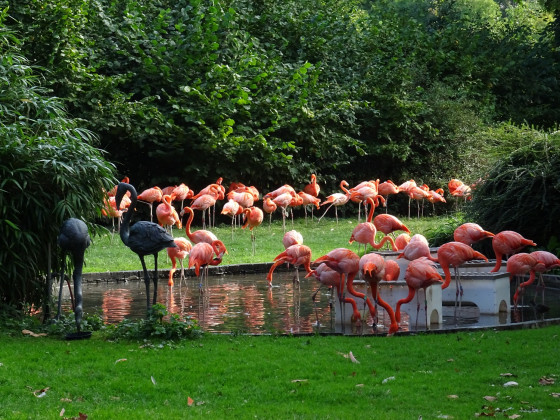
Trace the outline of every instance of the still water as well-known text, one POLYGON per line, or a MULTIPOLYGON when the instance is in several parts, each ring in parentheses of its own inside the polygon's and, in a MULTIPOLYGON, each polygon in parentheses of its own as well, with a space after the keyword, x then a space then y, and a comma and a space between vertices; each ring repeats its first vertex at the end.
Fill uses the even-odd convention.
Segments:
MULTIPOLYGON (((334 301, 330 290, 324 287, 312 298, 319 286, 318 282, 302 278, 299 284, 293 282, 293 272, 276 271, 274 276, 273 287, 268 288, 265 274, 211 275, 202 289, 197 278, 189 277, 181 284, 177 278, 173 287, 167 287, 167 279, 159 279, 158 301, 166 306, 169 312, 191 317, 197 320, 204 331, 215 333, 238 333, 261 334, 289 333, 294 334, 325 333, 366 334, 387 333, 389 324, 388 315, 380 308, 375 322, 360 302, 359 307, 365 315, 364 320, 356 325, 341 325, 334 322, 334 301)), ((125 319, 138 319, 145 316, 146 309, 145 286, 143 281, 126 281, 84 281, 83 286, 84 313, 100 313, 106 323, 117 323, 125 319)), ((539 319, 560 319, 559 289, 547 288, 544 294, 544 303, 551 308, 544 314, 539 314, 527 303, 537 293, 533 287, 525 291, 524 301, 517 310, 494 316, 479 315, 476 307, 465 306, 458 320, 454 318, 454 306, 443 306, 443 324, 430 327, 437 330, 453 329, 459 327, 481 327, 505 325, 539 319)), ((400 331, 415 330, 415 309, 409 316, 404 313, 400 331)), ((67 311, 70 307, 68 289, 64 287, 64 305, 67 311)), ((542 296, 539 291, 536 302, 541 303, 542 296)))

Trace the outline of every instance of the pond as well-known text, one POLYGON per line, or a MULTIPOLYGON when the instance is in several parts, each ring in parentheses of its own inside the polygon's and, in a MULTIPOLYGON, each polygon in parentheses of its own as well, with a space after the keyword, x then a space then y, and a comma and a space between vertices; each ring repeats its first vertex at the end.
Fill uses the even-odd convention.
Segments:
MULTIPOLYGON (((300 272, 301 282, 293 284, 293 271, 275 271, 272 289, 267 286, 266 274, 244 274, 210 275, 204 288, 200 288, 196 277, 189 277, 181 284, 177 278, 174 287, 168 287, 166 279, 159 279, 158 301, 166 306, 169 312, 191 317, 197 320, 204 331, 215 333, 282 334, 302 334, 323 333, 364 334, 387 333, 390 319, 381 309, 375 323, 367 311, 362 311, 367 315, 362 323, 354 326, 334 324, 334 300, 330 290, 323 287, 312 301, 312 296, 317 290, 320 283, 303 278, 300 272)), ((105 323, 117 323, 125 319, 138 319, 145 316, 145 286, 142 280, 118 281, 83 281, 84 312, 92 314, 100 312, 105 323)), ((494 316, 479 315, 476 307, 465 306, 457 320, 454 316, 454 306, 443 306, 443 324, 430 326, 431 330, 443 330, 464 327, 470 328, 506 325, 538 319, 560 319, 560 289, 548 286, 544 294, 544 303, 551 309, 542 315, 527 303, 536 293, 534 287, 528 287, 525 293, 524 302, 514 311, 494 316)), ((415 330, 415 314, 411 313, 410 318, 404 313, 400 331, 415 330)), ((68 290, 65 286, 63 296, 65 309, 69 310, 70 306, 68 290)), ((536 301, 541 302, 540 292, 536 301)))

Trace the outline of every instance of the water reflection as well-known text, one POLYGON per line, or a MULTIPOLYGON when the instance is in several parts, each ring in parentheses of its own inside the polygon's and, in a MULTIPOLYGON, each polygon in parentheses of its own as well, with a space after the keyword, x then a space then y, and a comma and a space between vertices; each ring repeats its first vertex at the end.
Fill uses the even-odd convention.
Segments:
MULTIPOLYGON (((381 307, 374 321, 362 301, 357 306, 364 316, 363 323, 356 325, 335 325, 334 318, 333 298, 330 290, 323 287, 317 294, 314 302, 311 297, 319 286, 318 282, 302 278, 299 286, 292 282, 293 272, 277 272, 273 288, 267 288, 266 274, 210 276, 206 287, 201 288, 196 278, 187 278, 187 282, 177 282, 173 288, 168 287, 166 281, 161 280, 158 291, 159 302, 165 305, 170 313, 175 313, 197 319, 203 330, 208 332, 225 333, 235 332, 256 334, 275 333, 290 333, 297 334, 318 332, 325 333, 364 334, 387 333, 390 321, 388 316, 381 307)), ((145 287, 142 281, 119 282, 85 282, 83 286, 84 311, 88 313, 101 312, 104 323, 117 323, 125 319, 138 319, 145 316, 145 287)), ((560 308, 558 304, 559 290, 547 288, 543 303, 551 308, 546 314, 537 313, 528 302, 535 294, 535 289, 528 288, 518 310, 493 316, 480 315, 476 307, 464 306, 460 319, 456 322, 453 316, 453 307, 443 307, 443 324, 434 329, 446 329, 458 326, 489 326, 543 319, 560 318, 560 308)), ((400 330, 414 330, 416 311, 411 314, 404 313, 400 330)), ((65 309, 69 309, 68 294, 65 287, 65 309)), ((540 295, 537 302, 541 304, 540 295)))

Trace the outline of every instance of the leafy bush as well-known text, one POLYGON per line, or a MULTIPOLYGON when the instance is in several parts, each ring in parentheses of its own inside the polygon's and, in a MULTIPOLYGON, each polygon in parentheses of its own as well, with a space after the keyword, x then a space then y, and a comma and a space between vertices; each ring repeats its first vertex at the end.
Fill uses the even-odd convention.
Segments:
POLYGON ((560 237, 560 132, 555 132, 548 134, 525 127, 519 129, 509 128, 507 138, 497 145, 506 156, 498 160, 477 187, 474 194, 474 198, 465 209, 468 220, 475 221, 485 229, 496 233, 505 230, 514 230, 537 243, 539 247, 546 247, 560 237))
POLYGON ((181 319, 180 315, 176 314, 168 314, 164 305, 159 303, 152 306, 151 310, 147 318, 136 321, 124 320, 118 324, 113 326, 108 326, 108 339, 124 339, 137 340, 150 339, 171 340, 192 339, 200 337, 202 333, 197 321, 189 318, 181 319))
MULTIPOLYGON (((25 59, 19 55, 16 47, 18 40, 10 32, 0 29, 0 164, 0 309, 8 305, 22 309, 25 303, 38 308, 43 302, 46 295, 45 279, 51 259, 55 268, 61 259, 57 254, 56 239, 59 227, 66 218, 76 217, 91 221, 98 217, 103 200, 103 189, 109 189, 114 183, 114 167, 104 159, 101 151, 93 146, 97 138, 92 133, 80 127, 80 121, 67 117, 60 100, 49 96, 49 91, 41 87, 38 79, 25 59)), ((6 17, 0 14, 0 23, 6 17)))

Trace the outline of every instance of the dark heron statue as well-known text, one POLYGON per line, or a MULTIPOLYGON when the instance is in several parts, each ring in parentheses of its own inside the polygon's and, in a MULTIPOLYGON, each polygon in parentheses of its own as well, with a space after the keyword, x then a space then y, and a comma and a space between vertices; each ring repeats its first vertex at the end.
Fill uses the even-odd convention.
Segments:
POLYGON ((147 310, 150 311, 150 278, 146 266, 144 258, 147 255, 154 255, 155 269, 153 280, 154 287, 153 300, 154 305, 157 300, 157 291, 158 273, 157 266, 158 252, 169 247, 176 247, 173 237, 157 224, 152 222, 140 221, 130 226, 131 217, 136 207, 137 201, 137 193, 134 187, 130 184, 122 182, 118 184, 117 191, 115 198, 117 208, 119 208, 121 200, 127 191, 130 192, 131 203, 127 212, 124 214, 120 229, 120 235, 122 242, 138 255, 142 264, 146 289, 147 310))
POLYGON ((71 218, 64 221, 60 229, 57 242, 63 253, 63 258, 58 303, 58 309, 56 319, 59 319, 61 312, 61 302, 62 292, 67 255, 71 256, 74 267, 73 276, 74 288, 74 310, 76 323, 78 332, 80 331, 83 312, 82 301, 82 272, 84 260, 84 255, 91 242, 88 232, 87 225, 81 220, 75 218, 71 218))

